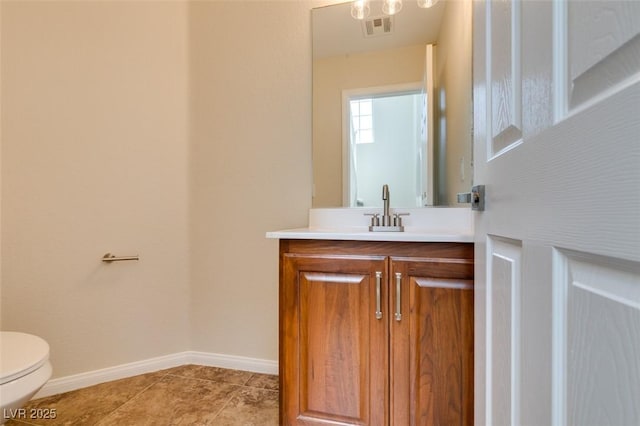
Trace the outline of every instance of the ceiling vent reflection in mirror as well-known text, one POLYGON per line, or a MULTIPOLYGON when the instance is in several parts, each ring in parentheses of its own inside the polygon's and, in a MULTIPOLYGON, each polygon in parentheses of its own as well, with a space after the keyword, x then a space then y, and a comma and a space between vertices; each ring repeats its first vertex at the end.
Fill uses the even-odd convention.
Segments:
POLYGON ((365 37, 374 37, 384 35, 388 35, 392 33, 394 26, 393 17, 389 16, 382 16, 369 19, 362 21, 362 25, 363 31, 365 37))

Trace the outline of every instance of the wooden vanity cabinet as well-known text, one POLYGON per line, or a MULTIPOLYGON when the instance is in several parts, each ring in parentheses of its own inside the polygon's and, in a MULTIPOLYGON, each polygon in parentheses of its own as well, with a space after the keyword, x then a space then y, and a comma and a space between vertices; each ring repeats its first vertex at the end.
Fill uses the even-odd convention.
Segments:
POLYGON ((398 426, 421 425, 471 425, 473 421, 473 245, 465 243, 429 243, 306 240, 280 240, 280 421, 281 425, 391 425, 398 426))

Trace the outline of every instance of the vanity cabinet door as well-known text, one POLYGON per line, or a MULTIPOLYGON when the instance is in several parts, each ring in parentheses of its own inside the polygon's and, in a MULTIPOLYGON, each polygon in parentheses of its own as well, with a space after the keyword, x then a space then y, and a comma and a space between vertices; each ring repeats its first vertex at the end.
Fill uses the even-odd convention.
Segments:
POLYGON ((428 259, 390 258, 390 288, 389 307, 391 311, 390 328, 391 341, 390 352, 391 404, 390 413, 392 426, 427 425, 473 425, 473 259, 428 259))
POLYGON ((280 323, 281 425, 384 425, 388 423, 388 315, 386 311, 388 258, 381 256, 322 255, 293 253, 283 253, 281 258, 280 323), (375 313, 382 310, 382 318, 375 313))

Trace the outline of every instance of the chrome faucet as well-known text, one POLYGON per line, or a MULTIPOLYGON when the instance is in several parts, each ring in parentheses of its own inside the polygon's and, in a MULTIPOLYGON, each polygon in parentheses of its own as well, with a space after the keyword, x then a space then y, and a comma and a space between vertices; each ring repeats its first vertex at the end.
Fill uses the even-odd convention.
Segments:
POLYGON ((408 213, 395 213, 393 219, 392 219, 390 211, 390 194, 388 185, 386 183, 382 188, 382 197, 384 205, 383 210, 382 219, 380 222, 380 213, 365 213, 366 216, 371 216, 371 224, 369 227, 369 231, 374 232, 403 232, 404 228, 401 217, 410 214, 408 213))
POLYGON ((390 205, 390 198, 388 184, 384 184, 382 188, 382 197, 384 205, 382 220, 382 226, 391 226, 390 205))

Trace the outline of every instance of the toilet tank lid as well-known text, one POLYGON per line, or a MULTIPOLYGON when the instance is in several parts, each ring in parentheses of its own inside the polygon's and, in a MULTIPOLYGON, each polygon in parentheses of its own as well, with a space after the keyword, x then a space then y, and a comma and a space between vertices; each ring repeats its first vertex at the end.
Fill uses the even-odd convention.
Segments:
POLYGON ((3 384, 28 374, 43 365, 49 359, 49 346, 47 342, 40 337, 24 333, 18 332, 0 331, 0 384, 3 384))

